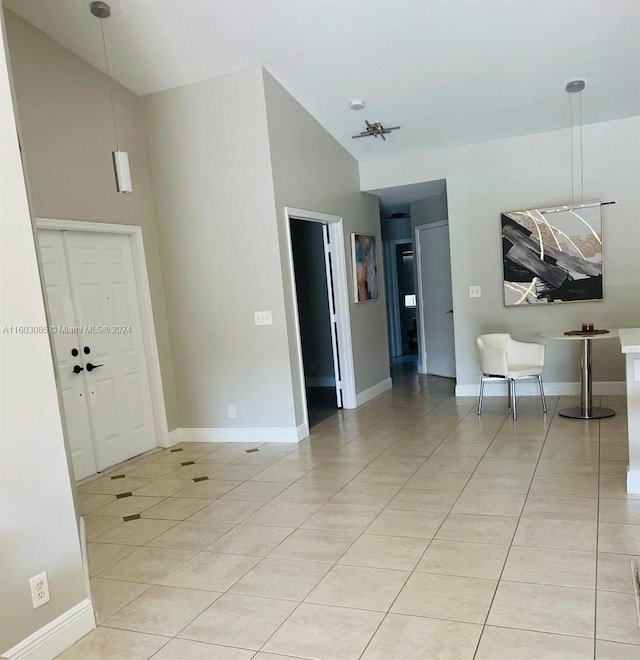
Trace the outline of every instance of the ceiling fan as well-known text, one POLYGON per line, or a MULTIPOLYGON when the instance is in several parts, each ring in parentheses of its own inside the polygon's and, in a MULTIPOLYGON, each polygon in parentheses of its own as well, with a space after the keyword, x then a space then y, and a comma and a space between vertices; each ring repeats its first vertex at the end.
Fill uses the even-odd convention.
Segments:
POLYGON ((380 135, 384 141, 385 139, 386 141, 385 134, 389 134, 392 131, 400 129, 400 126, 390 127, 385 127, 379 122, 375 122, 371 123, 365 119, 366 129, 358 134, 351 137, 356 138, 372 136, 376 138, 380 135))

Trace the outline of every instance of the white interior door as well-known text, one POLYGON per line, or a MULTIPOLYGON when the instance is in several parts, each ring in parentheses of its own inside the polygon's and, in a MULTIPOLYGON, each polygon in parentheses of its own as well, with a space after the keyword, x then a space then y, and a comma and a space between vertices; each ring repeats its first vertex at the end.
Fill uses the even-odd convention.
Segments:
POLYGON ((455 378, 455 352, 449 235, 448 222, 436 222, 416 229, 419 275, 420 316, 422 361, 423 370, 427 373, 446 377, 455 378))
MULTIPOLYGON (((93 440, 89 415, 89 405, 84 370, 78 370, 82 367, 81 348, 78 335, 70 332, 57 332, 52 335, 56 363, 59 376, 59 385, 73 465, 76 480, 81 480, 97 472, 93 440)), ((39 234, 39 242, 46 295, 48 302, 51 323, 58 327, 74 327, 78 325, 74 309, 62 231, 40 229, 39 234)))
MULTIPOLYGON (((156 447, 156 440, 151 396, 130 237, 120 234, 74 231, 58 231, 64 250, 70 297, 63 307, 71 308, 77 330, 73 335, 79 350, 79 364, 85 369, 81 373, 85 388, 84 397, 88 409, 96 471, 100 471, 156 447)), ((87 446, 86 428, 69 420, 78 412, 72 406, 68 411, 65 403, 65 411, 70 437, 75 430, 83 434, 82 438, 69 438, 72 445, 87 446)), ((52 230, 40 230, 40 235, 56 233, 52 230)), ((59 323, 52 308, 52 323, 59 323)), ((48 292, 50 287, 45 267, 45 280, 48 292)), ((59 351, 56 343, 57 358, 60 365, 59 351)))
POLYGON ((331 249, 329 229, 328 225, 323 224, 323 239, 324 245, 327 289, 329 305, 330 323, 333 358, 335 383, 336 383, 336 399, 338 408, 343 408, 342 381, 340 371, 340 362, 338 338, 337 327, 337 319, 333 280, 332 250, 331 249))

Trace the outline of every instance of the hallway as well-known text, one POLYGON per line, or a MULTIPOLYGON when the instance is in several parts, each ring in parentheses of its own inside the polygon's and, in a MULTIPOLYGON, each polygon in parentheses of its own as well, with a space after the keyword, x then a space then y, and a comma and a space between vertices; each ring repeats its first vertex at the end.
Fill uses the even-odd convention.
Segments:
POLYGON ((549 415, 545 423, 536 397, 520 399, 517 423, 507 416, 505 399, 488 399, 479 420, 473 399, 453 398, 453 380, 417 375, 412 365, 397 365, 392 390, 357 410, 341 411, 314 427, 312 436, 300 444, 183 444, 149 455, 79 487, 78 501, 87 524, 93 597, 100 627, 59 657, 64 659, 179 660, 283 660, 287 658, 392 660, 607 659, 640 657, 640 639, 630 563, 640 552, 640 496, 626 497, 626 422, 624 397, 602 396, 602 403, 619 411, 616 417, 587 423, 559 418, 554 412, 561 398, 548 397, 549 415))

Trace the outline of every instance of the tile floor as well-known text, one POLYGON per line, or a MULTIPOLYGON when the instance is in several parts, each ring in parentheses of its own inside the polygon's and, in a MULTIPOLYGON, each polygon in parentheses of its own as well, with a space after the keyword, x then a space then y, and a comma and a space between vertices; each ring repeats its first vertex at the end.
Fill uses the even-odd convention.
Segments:
POLYGON ((149 455, 79 487, 78 501, 87 524, 92 591, 100 626, 59 657, 64 659, 249 660, 308 658, 322 660, 451 660, 640 659, 640 635, 629 562, 640 553, 640 496, 628 498, 625 491, 626 425, 624 397, 602 397, 602 403, 618 410, 616 418, 589 422, 562 419, 555 414, 559 401, 550 397, 546 422, 535 399, 521 399, 517 423, 507 417, 504 400, 489 400, 479 420, 472 399, 454 399, 450 380, 418 376, 404 364, 395 375, 393 390, 358 410, 340 412, 313 429, 312 437, 298 445, 269 444, 247 454, 254 444, 184 444, 149 455))

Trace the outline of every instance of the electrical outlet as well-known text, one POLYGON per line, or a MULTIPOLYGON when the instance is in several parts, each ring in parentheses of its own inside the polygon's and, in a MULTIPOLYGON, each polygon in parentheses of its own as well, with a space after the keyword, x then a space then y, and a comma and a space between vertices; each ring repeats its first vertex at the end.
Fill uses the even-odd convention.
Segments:
POLYGON ((31 578, 30 584, 33 608, 35 609, 50 601, 47 573, 45 572, 31 578))
POLYGON ((480 298, 481 296, 481 286, 479 285, 475 285, 473 286, 469 286, 469 297, 472 298, 480 298))
POLYGON ((272 325, 272 314, 270 310, 265 311, 260 311, 254 312, 255 325, 272 325))
POLYGON ((235 419, 236 417, 236 406, 234 405, 228 405, 228 418, 235 419))
POLYGON ((314 372, 317 371, 317 366, 316 362, 311 361, 309 366, 310 370, 310 371, 314 372))

